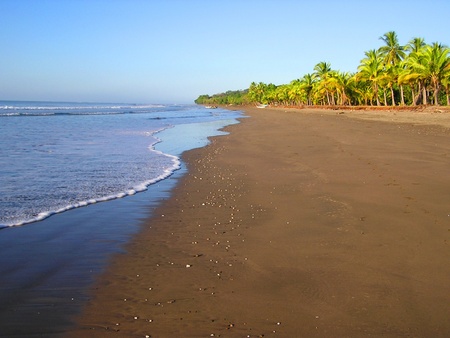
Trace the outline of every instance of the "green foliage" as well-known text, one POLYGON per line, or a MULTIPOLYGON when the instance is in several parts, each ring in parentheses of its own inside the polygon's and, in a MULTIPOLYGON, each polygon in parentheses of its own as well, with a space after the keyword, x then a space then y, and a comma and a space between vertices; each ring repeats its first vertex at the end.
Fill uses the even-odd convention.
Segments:
POLYGON ((252 82, 248 90, 232 91, 211 96, 202 94, 195 102, 201 104, 241 104, 252 103, 282 105, 366 105, 386 106, 390 105, 443 104, 450 105, 450 49, 438 43, 428 44, 421 38, 413 38, 406 46, 400 45, 395 31, 389 31, 379 38, 385 45, 365 52, 365 57, 361 60, 356 73, 345 73, 332 69, 331 64, 324 61, 318 63, 314 68, 312 74, 307 74, 302 77, 287 84, 278 85, 252 82))
POLYGON ((198 104, 217 105, 240 105, 249 103, 248 98, 248 89, 244 90, 228 91, 224 93, 215 94, 211 96, 209 95, 200 95, 194 102, 198 104))

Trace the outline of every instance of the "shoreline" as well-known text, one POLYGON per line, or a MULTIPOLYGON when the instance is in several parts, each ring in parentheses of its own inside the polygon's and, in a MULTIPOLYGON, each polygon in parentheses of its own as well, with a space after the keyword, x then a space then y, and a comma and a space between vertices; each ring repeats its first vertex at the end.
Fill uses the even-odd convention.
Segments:
MULTIPOLYGON (((140 231, 142 220, 149 218, 157 205, 170 197, 170 191, 187 170, 183 162, 178 169, 170 173, 169 177, 152 184, 144 191, 125 198, 117 198, 104 203, 93 203, 80 208, 74 208, 32 224, 1 229, 0 244, 0 323, 0 336, 28 337, 34 335, 50 337, 66 332, 72 324, 71 319, 78 314, 87 301, 87 293, 115 255, 121 253, 125 244, 140 231)), ((215 117, 210 121, 192 119, 192 123, 182 123, 159 133, 158 144, 153 148, 157 151, 178 156, 188 149, 202 147, 208 143, 207 135, 222 135, 219 129, 225 125, 237 123, 234 117, 242 115, 218 110, 225 118, 215 117), (181 141, 180 135, 184 136, 181 141)))
POLYGON ((442 337, 449 335, 448 306, 450 301, 449 230, 448 210, 450 181, 447 174, 450 157, 449 129, 444 118, 439 124, 428 112, 425 123, 409 112, 374 119, 374 115, 357 117, 355 113, 302 109, 233 107, 249 116, 239 124, 226 127, 231 135, 214 137, 209 146, 182 154, 188 170, 180 180, 169 198, 156 209, 153 217, 145 221, 141 231, 126 247, 127 253, 116 256, 108 269, 98 280, 92 292, 92 299, 77 320, 78 326, 68 333, 67 337, 152 337, 249 336, 253 337, 334 336, 357 337, 373 335, 387 337, 407 336, 442 337))
MULTIPOLYGON (((409 123, 417 125, 438 125, 446 128, 450 128, 450 107, 444 106, 417 106, 413 107, 401 106, 383 106, 379 107, 373 106, 326 106, 328 107, 315 106, 311 108, 307 106, 302 107, 292 106, 281 106, 277 107, 269 106, 263 109, 258 108, 258 111, 268 109, 273 111, 310 114, 343 115, 349 118, 377 121, 400 123, 409 123)), ((245 106, 223 106, 224 109, 236 110, 255 109, 255 106, 243 105, 245 106)))

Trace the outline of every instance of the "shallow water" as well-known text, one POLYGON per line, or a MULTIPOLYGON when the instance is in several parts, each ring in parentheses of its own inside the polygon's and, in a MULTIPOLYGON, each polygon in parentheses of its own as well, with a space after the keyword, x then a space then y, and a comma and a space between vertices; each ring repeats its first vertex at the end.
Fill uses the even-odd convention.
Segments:
POLYGON ((14 196, 20 196, 36 205, 32 209, 34 214, 48 210, 48 201, 60 201, 62 206, 89 200, 135 187, 154 179, 167 169, 167 177, 149 185, 145 191, 100 203, 94 203, 53 215, 40 221, 20 226, 7 227, 0 230, 0 336, 53 336, 63 332, 70 323, 71 317, 79 311, 88 297, 87 290, 112 257, 123 252, 123 246, 135 234, 161 201, 170 197, 170 191, 186 170, 179 157, 184 151, 206 145, 209 136, 224 134, 217 129, 237 122, 238 113, 222 110, 208 111, 201 107, 187 106, 185 110, 131 114, 62 116, 53 115, 57 121, 50 121, 44 116, 25 117, 27 122, 16 116, 0 117, 0 129, 8 131, 2 134, 2 159, 8 158, 0 164, 2 182, 15 179, 15 183, 0 185, 3 221, 12 214, 5 213, 5 202, 18 205, 21 219, 28 219, 26 203, 14 196), (153 130, 163 130, 156 134, 144 134, 153 130), (9 152, 4 142, 12 146, 9 152), (59 161, 53 162, 55 152, 59 161), (87 159, 94 163, 84 164, 87 159), (155 141, 154 149, 149 148, 155 141))
POLYGON ((221 126, 225 121, 238 117, 237 113, 221 110, 212 111, 199 106, 187 105, 182 106, 89 104, 72 103, 0 102, 0 200, 0 226, 17 226, 43 219, 51 215, 85 205, 127 196, 145 190, 147 186, 171 175, 181 165, 176 154, 155 149, 161 131, 183 125, 192 128, 176 129, 177 137, 165 140, 164 143, 172 143, 175 148, 181 145, 187 150, 192 143, 204 144, 204 134, 221 126))

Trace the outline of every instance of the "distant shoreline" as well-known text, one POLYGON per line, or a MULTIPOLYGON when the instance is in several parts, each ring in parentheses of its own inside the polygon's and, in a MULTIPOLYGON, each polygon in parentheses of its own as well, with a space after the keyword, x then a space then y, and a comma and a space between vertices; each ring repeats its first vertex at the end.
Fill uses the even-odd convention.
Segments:
MULTIPOLYGON (((406 106, 388 107, 364 106, 316 106, 312 108, 308 106, 268 106, 266 109, 281 112, 294 112, 310 114, 345 115, 346 117, 377 121, 431 125, 438 125, 446 128, 450 128, 450 107, 442 106, 417 106, 412 109, 406 106)), ((239 110, 254 109, 256 105, 243 105, 229 106, 222 105, 222 109, 239 110)), ((259 109, 256 111, 264 111, 264 109, 259 109)))

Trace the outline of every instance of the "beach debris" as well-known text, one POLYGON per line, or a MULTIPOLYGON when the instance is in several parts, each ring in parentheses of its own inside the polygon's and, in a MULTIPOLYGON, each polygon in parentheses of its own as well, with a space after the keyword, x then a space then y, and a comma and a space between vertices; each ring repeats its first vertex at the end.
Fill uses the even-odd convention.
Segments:
POLYGON ((189 268, 193 265, 188 264, 186 264, 186 268, 189 268))

